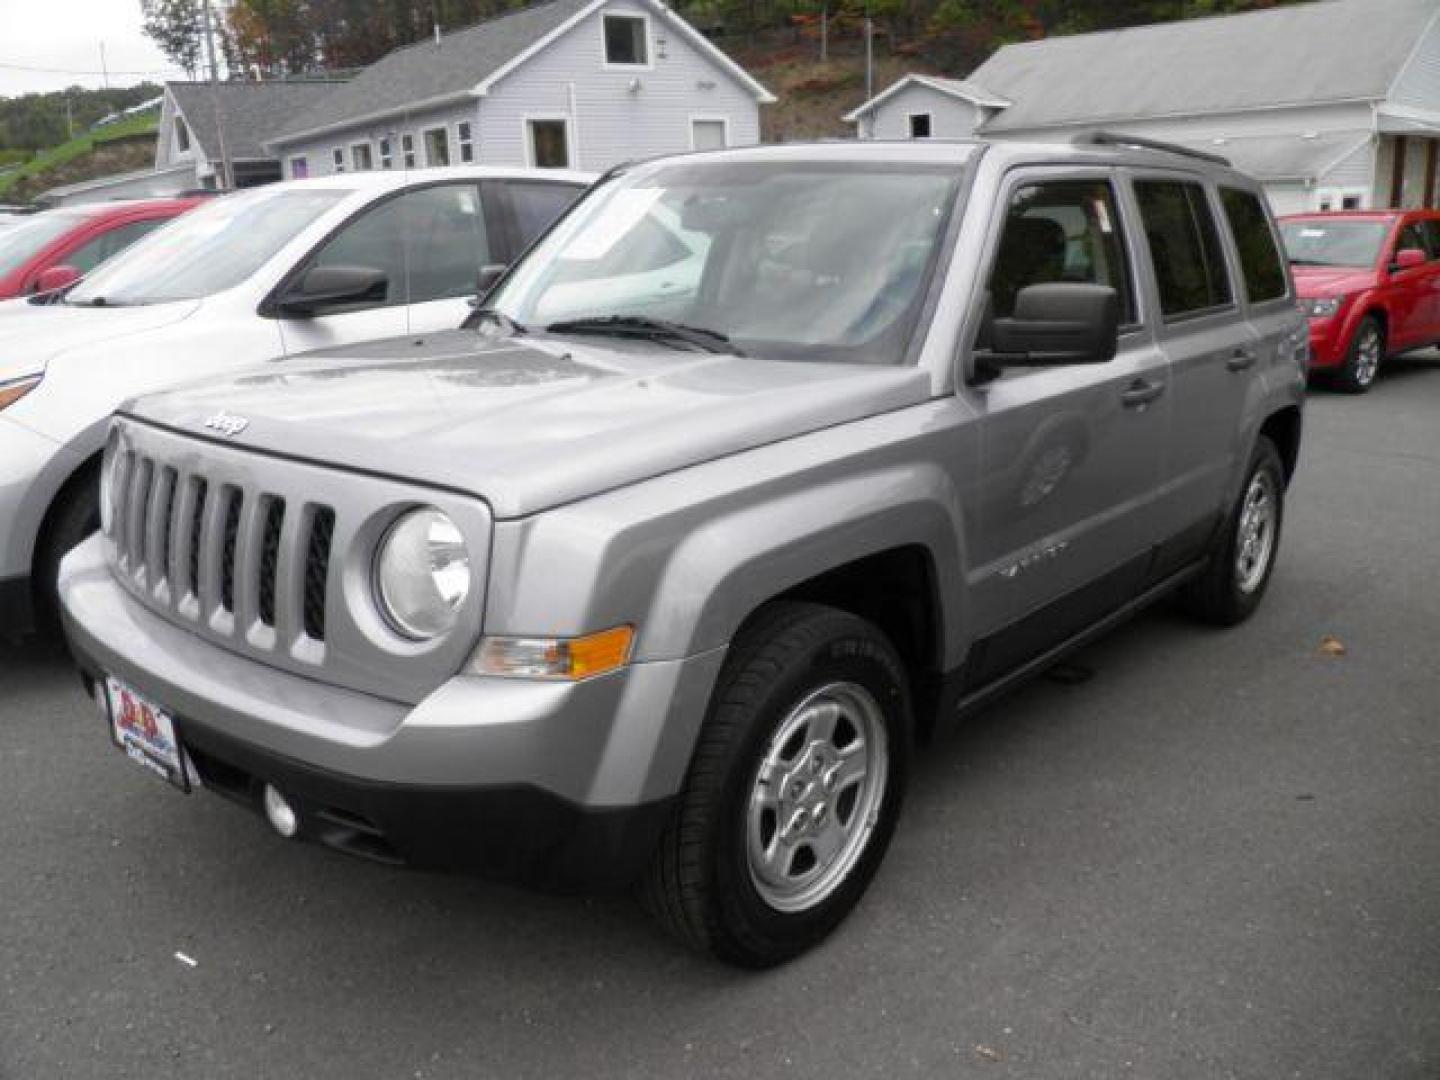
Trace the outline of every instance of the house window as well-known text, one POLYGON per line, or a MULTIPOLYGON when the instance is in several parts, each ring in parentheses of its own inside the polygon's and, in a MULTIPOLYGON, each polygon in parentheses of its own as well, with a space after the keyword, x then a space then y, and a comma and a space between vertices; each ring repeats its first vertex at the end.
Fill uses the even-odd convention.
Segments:
POLYGON ((607 15, 602 18, 604 36, 605 62, 607 66, 647 66, 649 62, 647 40, 648 21, 644 16, 607 15))
POLYGON ((379 145, 380 167, 383 170, 389 170, 393 167, 392 141, 390 137, 386 136, 379 139, 379 145))
POLYGON ((190 148, 190 139, 188 129, 182 117, 176 116, 175 121, 175 132, 177 145, 180 152, 187 152, 190 148))
POLYGON ((416 165, 416 156, 413 135, 407 133, 402 135, 401 140, 403 163, 405 169, 413 169, 416 165))
POLYGON ((351 151, 352 164, 355 171, 369 171, 373 169, 372 149, 368 143, 353 144, 351 151))
POLYGON ((912 139, 927 139, 932 136, 931 113, 908 114, 909 137, 912 139))
POLYGON ((1347 210, 1356 210, 1362 208, 1362 198, 1358 195, 1346 195, 1342 197, 1342 209, 1347 210))
POLYGON ((568 136, 567 124, 564 119, 532 119, 527 121, 530 165, 540 168, 565 168, 569 166, 568 136))
POLYGON ((337 147, 332 150, 332 159, 334 168, 334 172, 339 173, 346 172, 344 153, 342 148, 337 147))
POLYGON ((432 167, 449 165, 450 161, 448 130, 443 127, 428 130, 423 133, 427 165, 432 167))
POLYGON ((457 124, 456 129, 460 160, 464 162, 473 162, 474 158, 472 135, 472 127, 470 122, 465 121, 457 124))
POLYGON ((292 179, 301 179, 309 176, 307 159, 302 156, 290 158, 290 171, 292 179))
POLYGON ((691 119, 691 145, 693 150, 709 150, 725 148, 728 144, 727 131, 727 122, 722 119, 691 119))

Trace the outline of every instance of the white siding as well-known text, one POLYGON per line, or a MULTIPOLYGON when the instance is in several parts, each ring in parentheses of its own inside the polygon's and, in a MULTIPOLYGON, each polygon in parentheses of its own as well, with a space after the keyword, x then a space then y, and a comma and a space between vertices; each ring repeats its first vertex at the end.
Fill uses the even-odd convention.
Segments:
POLYGON ((1329 168, 1317 182, 1327 187, 1364 189, 1367 193, 1372 191, 1376 174, 1376 140, 1372 138, 1329 168))
POLYGON ((208 163, 201 156, 199 146, 194 137, 193 130, 189 131, 189 147, 185 150, 180 150, 176 122, 177 118, 183 119, 177 108, 173 97, 167 89, 163 99, 157 136, 155 166, 156 170, 167 169, 181 163, 190 163, 194 170, 194 180, 185 187, 201 187, 204 178, 214 174, 208 163))
POLYGON ((731 146, 759 142, 759 107, 751 92, 695 48, 667 16, 647 6, 621 1, 595 12, 494 85, 480 103, 478 135, 481 159, 488 163, 527 165, 526 122, 528 118, 568 118, 571 122, 571 167, 600 170, 629 159, 690 150, 692 119, 726 119, 731 146), (649 16, 649 67, 626 70, 604 67, 601 17, 606 12, 649 16))
POLYGON ((1264 187, 1264 191, 1275 217, 1315 209, 1311 189, 1301 184, 1271 184, 1264 187))
POLYGON ((973 135, 982 118, 981 111, 971 103, 919 83, 912 83, 883 101, 870 115, 865 137, 886 140, 910 138, 909 119, 910 114, 928 113, 931 117, 931 138, 967 138, 973 135))
POLYGON ((1440 25, 1433 19, 1425 33, 1417 43, 1409 61, 1396 78, 1388 98, 1391 103, 1409 107, 1440 111, 1440 25))
MULTIPOLYGON (((392 169, 404 169, 401 136, 408 133, 414 137, 416 168, 426 168, 424 131, 443 125, 449 131, 450 164, 461 164, 456 124, 467 119, 472 125, 472 134, 478 130, 477 102, 471 100, 448 107, 409 114, 367 124, 338 129, 322 138, 301 143, 292 143, 276 148, 283 162, 284 178, 292 179, 292 158, 305 157, 310 177, 334 174, 333 152, 337 147, 343 150, 347 171, 353 170, 351 147, 359 142, 370 144, 374 170, 381 169, 380 139, 389 135, 392 142, 392 169)), ((495 163, 497 159, 485 155, 484 147, 476 141, 476 161, 495 163)))

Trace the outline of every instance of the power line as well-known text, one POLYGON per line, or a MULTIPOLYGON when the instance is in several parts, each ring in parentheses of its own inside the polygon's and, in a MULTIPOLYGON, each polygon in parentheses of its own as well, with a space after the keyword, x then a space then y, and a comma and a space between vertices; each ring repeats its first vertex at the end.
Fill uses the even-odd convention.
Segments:
POLYGON ((109 69, 109 71, 43 67, 0 61, 0 69, 45 74, 86 75, 94 76, 117 75, 162 75, 186 70, 178 65, 161 69, 145 70, 123 70, 109 69))

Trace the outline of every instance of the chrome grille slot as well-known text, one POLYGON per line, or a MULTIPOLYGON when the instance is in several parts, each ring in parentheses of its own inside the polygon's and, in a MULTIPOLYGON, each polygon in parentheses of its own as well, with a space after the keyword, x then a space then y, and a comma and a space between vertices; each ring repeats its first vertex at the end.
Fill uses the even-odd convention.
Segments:
POLYGON ((220 566, 220 604, 225 611, 233 614, 235 609, 236 552, 238 543, 243 496, 239 489, 227 485, 221 492, 221 503, 224 508, 224 517, 220 566))
POLYGON ((285 499, 277 497, 268 497, 259 556, 259 620, 264 625, 273 629, 276 621, 276 592, 281 536, 286 508, 285 499))
POLYGON ((188 535, 186 559, 187 565, 187 587, 190 595, 198 599, 200 595, 200 558, 203 522, 208 496, 208 483, 202 478, 192 478, 193 494, 188 524, 188 535))
POLYGON ((141 458, 132 463, 125 500, 126 509, 123 534, 122 561, 124 568, 133 574, 138 573, 144 564, 144 545, 147 503, 153 475, 153 463, 147 458, 141 458))
POLYGON ((316 511, 310 523, 305 561, 303 619, 305 633, 315 641, 325 640, 327 583, 335 520, 334 510, 323 508, 316 511))

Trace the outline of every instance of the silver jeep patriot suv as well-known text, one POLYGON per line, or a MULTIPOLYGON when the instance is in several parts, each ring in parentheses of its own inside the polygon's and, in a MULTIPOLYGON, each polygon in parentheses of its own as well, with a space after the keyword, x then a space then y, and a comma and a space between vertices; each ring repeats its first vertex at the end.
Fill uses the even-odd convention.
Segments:
POLYGON ((386 862, 470 868, 557 889, 633 885, 659 920, 690 943, 740 965, 773 965, 815 944, 844 918, 874 876, 897 824, 915 741, 1168 592, 1210 623, 1239 623, 1262 599, 1279 547, 1283 502, 1299 444, 1307 336, 1262 194, 1218 158, 1096 134, 1070 144, 880 142, 726 150, 635 164, 612 172, 505 274, 463 329, 354 347, 129 404, 115 420, 103 469, 103 528, 64 561, 60 586, 69 638, 114 743, 185 792, 203 786, 261 811, 278 831, 386 862))

